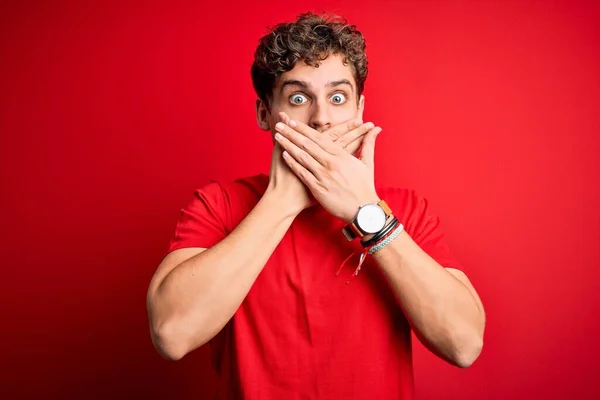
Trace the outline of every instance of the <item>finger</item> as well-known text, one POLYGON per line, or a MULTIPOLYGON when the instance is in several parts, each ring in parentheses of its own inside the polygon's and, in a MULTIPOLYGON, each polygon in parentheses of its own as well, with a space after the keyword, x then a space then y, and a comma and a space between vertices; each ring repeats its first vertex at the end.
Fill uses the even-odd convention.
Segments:
POLYGON ((372 169, 374 168, 374 159, 375 143, 377 135, 381 132, 382 129, 378 127, 375 127, 365 136, 361 153, 360 159, 368 166, 372 169))
POLYGON ((280 133, 276 132, 274 137, 277 143, 290 155, 294 158, 294 160, 315 175, 320 176, 320 172, 323 168, 323 166, 305 150, 299 147, 287 138, 280 133))
POLYGON ((324 132, 331 140, 335 142, 337 140, 343 135, 348 132, 358 127, 362 124, 362 119, 358 118, 355 118, 345 121, 342 123, 331 128, 324 132))
POLYGON ((367 134, 367 132, 374 128, 374 124, 371 122, 363 124, 356 128, 341 136, 336 142, 341 148, 346 148, 348 144, 361 137, 367 134))
MULTIPOLYGON (((278 114, 280 118, 280 122, 282 122, 286 125, 290 126, 290 124, 291 124, 295 125, 291 128, 297 131, 297 132, 305 134, 305 136, 311 135, 311 134, 310 130, 314 130, 305 124, 300 123, 297 121, 292 122, 291 118, 285 112, 281 112, 278 114)), ((313 134, 317 134, 319 133, 315 130, 313 134)))
POLYGON ((322 134, 305 125, 290 119, 289 126, 281 122, 275 125, 276 131, 298 147, 306 152, 322 165, 325 165, 334 153, 338 152, 338 147, 322 134))
POLYGON ((290 120, 288 124, 296 131, 307 137, 316 143, 324 150, 332 154, 337 154, 338 147, 333 145, 333 142, 329 136, 322 133, 299 121, 295 120, 290 120))
POLYGON ((289 124, 290 118, 287 114, 288 113, 283 112, 279 112, 278 115, 280 119, 280 121, 286 124, 289 124))
POLYGON ((303 135, 308 137, 317 136, 321 134, 317 131, 307 125, 296 120, 294 120, 292 124, 292 119, 284 112, 279 112, 280 121, 289 126, 291 124, 295 125, 292 128, 298 132, 303 134, 303 135))
POLYGON ((294 158, 288 151, 284 151, 282 154, 284 160, 289 167, 292 171, 309 189, 317 187, 318 183, 317 178, 307 169, 294 158))
POLYGON ((356 155, 356 154, 362 145, 364 141, 364 136, 362 136, 351 142, 352 143, 347 144, 345 148, 346 152, 352 155, 356 155))

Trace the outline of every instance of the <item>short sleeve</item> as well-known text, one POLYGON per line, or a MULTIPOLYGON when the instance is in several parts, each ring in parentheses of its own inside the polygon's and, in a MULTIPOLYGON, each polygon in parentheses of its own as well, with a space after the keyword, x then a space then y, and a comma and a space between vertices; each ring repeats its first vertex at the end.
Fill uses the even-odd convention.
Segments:
POLYGON ((392 188, 386 187, 378 190, 382 198, 386 200, 391 207, 394 214, 404 226, 405 230, 418 245, 431 257, 443 267, 464 270, 463 267, 451 252, 445 238, 440 221, 439 217, 433 214, 430 208, 428 200, 413 190, 404 188, 392 188))
POLYGON ((192 198, 185 207, 181 209, 174 234, 168 246, 168 252, 178 249, 192 247, 210 248, 226 237, 227 233, 227 223, 230 212, 226 194, 221 185, 214 181, 212 181, 196 191, 192 198))
POLYGON ((412 238, 423 250, 443 267, 463 270, 462 266, 456 258, 451 252, 445 238, 445 235, 442 229, 439 217, 431 213, 428 200, 415 194, 413 218, 413 229, 412 238))

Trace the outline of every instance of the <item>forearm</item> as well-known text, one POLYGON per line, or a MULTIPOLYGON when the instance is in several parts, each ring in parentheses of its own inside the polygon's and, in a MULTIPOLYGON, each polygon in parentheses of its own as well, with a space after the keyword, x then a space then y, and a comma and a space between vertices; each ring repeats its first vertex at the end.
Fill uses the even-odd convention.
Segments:
POLYGON ((178 358, 207 342, 221 330, 237 310, 266 263, 293 221, 295 215, 287 213, 274 196, 266 193, 244 220, 225 238, 214 246, 178 265, 158 285, 152 297, 151 305, 155 329, 177 349, 171 349, 172 358, 178 358))
POLYGON ((469 366, 478 356, 481 351, 485 318, 481 303, 474 293, 461 281, 440 265, 418 246, 406 232, 402 232, 394 241, 373 255, 388 281, 400 305, 416 334, 425 346, 441 357, 455 365, 463 367, 469 366))
MULTIPOLYGON (((468 365, 479 353, 481 346, 484 318, 482 307, 478 306, 475 291, 467 286, 468 280, 464 274, 454 276, 436 262, 417 246, 405 231, 397 239, 374 255, 388 279, 403 310, 415 331, 429 347, 446 359, 458 365, 468 365)), ((376 138, 380 130, 372 130, 365 137, 359 158, 351 156, 330 140, 329 136, 320 134, 302 124, 285 122, 275 126, 279 134, 275 138, 288 155, 285 160, 289 167, 305 184, 318 202, 332 214, 348 223, 357 219, 357 209, 378 199, 374 182, 374 159, 376 138)), ((366 209, 366 219, 379 218, 366 209)))

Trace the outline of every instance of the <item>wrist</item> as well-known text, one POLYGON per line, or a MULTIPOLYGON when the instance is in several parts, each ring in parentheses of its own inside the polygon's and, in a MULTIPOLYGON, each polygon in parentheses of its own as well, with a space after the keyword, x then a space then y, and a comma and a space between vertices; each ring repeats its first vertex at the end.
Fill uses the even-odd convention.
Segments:
POLYGON ((272 187, 270 185, 265 192, 259 202, 263 204, 275 214, 280 216, 285 219, 289 218, 294 219, 304 209, 300 207, 295 207, 285 200, 283 200, 287 197, 272 187))
MULTIPOLYGON (((368 234, 362 237, 361 239, 361 243, 363 243, 363 244, 367 242, 377 235, 377 233, 371 233, 373 234, 368 234)), ((393 220, 394 218, 393 214, 391 215, 390 215, 386 221, 384 226, 382 229, 382 230, 386 228, 393 220)))
POLYGON ((346 213, 341 219, 347 224, 352 223, 356 218, 361 207, 362 207, 368 204, 378 204, 381 200, 376 193, 374 195, 366 197, 366 200, 361 201, 351 210, 346 213))

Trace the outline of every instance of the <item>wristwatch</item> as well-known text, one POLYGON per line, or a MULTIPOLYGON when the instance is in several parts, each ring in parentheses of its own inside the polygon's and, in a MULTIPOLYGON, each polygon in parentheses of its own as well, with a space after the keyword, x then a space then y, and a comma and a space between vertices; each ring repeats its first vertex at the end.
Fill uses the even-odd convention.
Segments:
POLYGON ((377 203, 372 203, 361 206, 354 220, 343 228, 342 232, 349 242, 358 237, 361 238, 369 234, 375 234, 385 227, 386 222, 392 211, 384 200, 381 200, 377 203))

